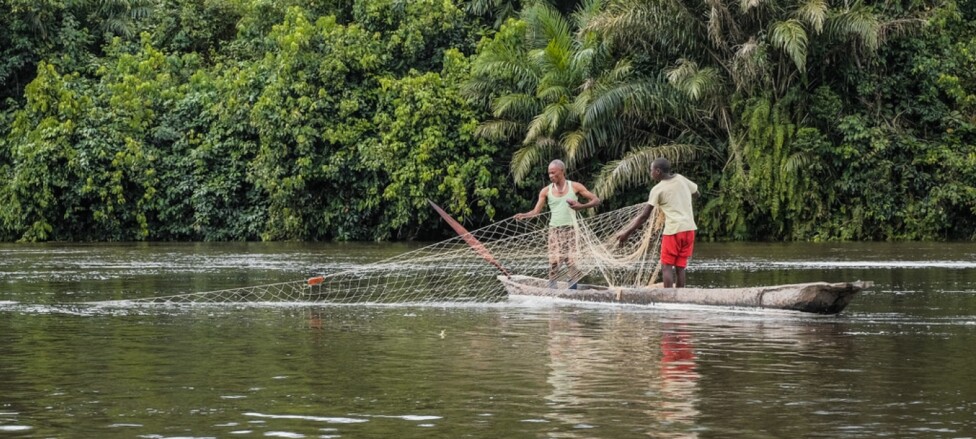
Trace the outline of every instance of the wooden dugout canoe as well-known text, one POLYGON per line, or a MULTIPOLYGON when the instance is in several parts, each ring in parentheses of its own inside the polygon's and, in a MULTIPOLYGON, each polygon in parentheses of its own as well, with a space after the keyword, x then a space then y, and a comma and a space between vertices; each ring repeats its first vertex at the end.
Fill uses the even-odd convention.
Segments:
POLYGON ((570 290, 565 282, 560 282, 556 288, 548 288, 548 280, 527 276, 517 275, 509 276, 501 275, 497 277, 510 295, 551 297, 581 301, 648 305, 662 303, 790 310, 820 314, 836 314, 843 310, 850 302, 855 294, 874 284, 866 281, 835 283, 820 282, 785 285, 738 288, 698 288, 612 287, 584 284, 579 284, 577 289, 570 290))

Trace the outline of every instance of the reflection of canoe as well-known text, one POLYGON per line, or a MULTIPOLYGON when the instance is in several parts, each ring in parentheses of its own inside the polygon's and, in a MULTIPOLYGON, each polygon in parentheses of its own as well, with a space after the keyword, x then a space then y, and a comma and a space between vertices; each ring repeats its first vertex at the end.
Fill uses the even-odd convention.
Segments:
POLYGON ((578 289, 570 290, 565 282, 560 282, 556 288, 549 288, 547 280, 533 277, 516 275, 510 277, 502 275, 498 277, 510 295, 542 296, 584 301, 635 304, 646 304, 667 303, 724 306, 791 310, 822 314, 836 314, 843 310, 857 292, 874 284, 870 282, 836 283, 821 282, 786 285, 738 288, 695 288, 613 287, 579 284, 578 289))

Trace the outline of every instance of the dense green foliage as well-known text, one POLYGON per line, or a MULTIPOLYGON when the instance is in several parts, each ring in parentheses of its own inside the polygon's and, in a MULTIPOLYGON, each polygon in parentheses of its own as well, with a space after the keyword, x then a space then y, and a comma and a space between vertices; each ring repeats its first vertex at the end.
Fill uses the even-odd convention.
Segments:
POLYGON ((23 90, 23 101, 4 114, 3 173, 9 178, 0 189, 0 234, 6 239, 40 240, 237 239, 405 239, 439 228, 425 199, 434 199, 463 219, 494 218, 506 174, 496 162, 501 147, 473 136, 479 116, 458 92, 468 72, 476 34, 463 12, 448 1, 356 1, 350 9, 323 16, 296 5, 280 11, 264 2, 163 2, 167 11, 142 34, 130 39, 121 34, 99 48, 104 54, 90 54, 98 68, 66 69, 41 59, 34 78, 23 90))
POLYGON ((425 200, 434 200, 472 227, 529 208, 549 159, 561 157, 571 164, 570 178, 587 183, 613 207, 642 200, 649 187, 647 163, 662 154, 703 187, 699 234, 710 239, 838 240, 865 239, 975 239, 976 231, 976 4, 971 1, 833 3, 823 0, 750 0, 736 3, 651 0, 520 1, 382 0, 327 1, 205 0, 0 0, 0 240, 223 240, 418 239, 445 233, 425 200))
POLYGON ((682 0, 589 0, 582 2, 572 28, 542 3, 523 11, 522 20, 507 23, 478 56, 467 93, 493 113, 482 126, 483 135, 518 145, 511 168, 517 180, 552 157, 566 157, 580 167, 599 195, 611 196, 649 185, 648 162, 661 155, 673 159, 679 171, 702 183, 705 203, 699 213, 700 235, 714 239, 972 239, 976 234, 973 218, 976 212, 973 123, 972 45, 975 37, 969 4, 829 3, 823 0, 757 0, 731 4, 682 0), (594 163, 605 165, 599 172, 587 172, 594 163))

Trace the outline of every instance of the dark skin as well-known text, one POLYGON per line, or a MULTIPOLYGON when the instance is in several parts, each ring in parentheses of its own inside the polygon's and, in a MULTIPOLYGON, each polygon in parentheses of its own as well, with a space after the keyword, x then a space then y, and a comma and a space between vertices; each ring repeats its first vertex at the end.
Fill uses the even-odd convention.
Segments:
MULTIPOLYGON (((574 200, 567 200, 567 202, 574 211, 578 211, 584 209, 598 206, 601 202, 601 199, 591 192, 583 185, 577 182, 572 182, 573 188, 578 196, 587 199, 588 203, 580 203, 574 200)), ((565 195, 568 191, 568 185, 566 185, 565 169, 551 163, 548 168, 548 175, 550 180, 555 186, 554 196, 559 197, 565 195)), ((537 203, 532 211, 522 213, 518 213, 513 217, 517 220, 530 218, 541 214, 547 203, 546 199, 550 189, 548 185, 540 191, 537 203)))
MULTIPOLYGON (((548 176, 554 187, 552 189, 554 197, 560 197, 569 192, 569 185, 565 175, 565 168, 555 163, 551 163, 548 168, 548 176)), ((597 206, 601 203, 601 199, 587 189, 583 184, 576 182, 572 182, 572 187, 578 196, 588 200, 586 203, 581 203, 575 200, 566 200, 570 207, 575 211, 597 206)), ((514 215, 515 220, 521 220, 540 215, 547 204, 547 197, 551 188, 547 185, 540 191, 537 203, 532 211, 514 215)), ((557 261, 550 264, 550 280, 555 272, 561 262, 557 261)), ((576 267, 570 265, 571 272, 577 272, 576 267)), ((565 262, 569 265, 569 260, 565 258, 565 262)))
MULTIPOLYGON (((662 263, 662 273, 663 287, 668 288, 676 287, 681 288, 686 287, 686 277, 685 268, 662 263)), ((633 220, 628 228, 618 234, 617 237, 620 245, 624 245, 629 237, 649 219, 653 213, 654 207, 649 204, 647 204, 638 216, 633 220)), ((665 173, 656 167, 652 165, 651 170, 651 176, 654 181, 668 180, 675 176, 670 173, 665 173)), ((691 194, 694 200, 699 197, 699 193, 697 192, 691 194)))

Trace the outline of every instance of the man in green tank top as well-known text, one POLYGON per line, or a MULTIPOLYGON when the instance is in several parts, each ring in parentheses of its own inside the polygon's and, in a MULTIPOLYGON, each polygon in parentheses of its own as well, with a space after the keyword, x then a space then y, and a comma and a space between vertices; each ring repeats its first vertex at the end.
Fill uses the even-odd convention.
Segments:
POLYGON ((520 220, 533 217, 542 213, 544 207, 548 205, 550 212, 548 244, 549 264, 549 286, 554 289, 561 265, 565 264, 570 289, 575 289, 581 275, 576 266, 577 243, 576 224, 576 211, 597 206, 601 203, 601 199, 589 191, 582 183, 568 181, 565 175, 566 165, 560 160, 553 160, 548 167, 548 175, 551 182, 540 191, 537 203, 532 211, 514 215, 515 220, 520 220), (586 199, 587 203, 580 203, 580 197, 586 199))

